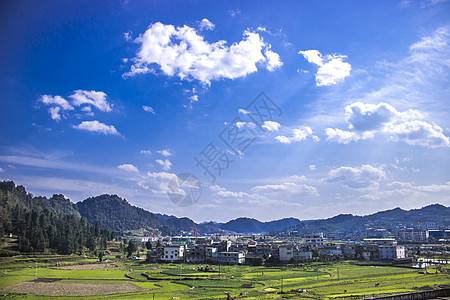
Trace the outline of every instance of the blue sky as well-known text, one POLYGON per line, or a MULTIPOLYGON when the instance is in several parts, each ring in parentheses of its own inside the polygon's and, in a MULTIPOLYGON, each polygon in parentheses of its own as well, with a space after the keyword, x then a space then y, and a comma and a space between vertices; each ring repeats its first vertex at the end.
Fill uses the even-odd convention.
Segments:
MULTIPOLYGON (((435 0, 401 1, 247 1, 87 1, 8 1, 2 1, 0 12, 0 156, 0 179, 12 179, 36 195, 64 194, 75 202, 103 193, 118 194, 133 204, 151 211, 189 217, 199 222, 209 220, 223 221, 242 216, 268 220, 289 217, 304 219, 323 218, 342 213, 366 214, 399 206, 406 209, 417 208, 433 203, 450 204, 450 2, 435 0), (197 202, 187 207, 177 205, 168 198, 169 183, 180 173, 190 173, 201 182, 202 193, 197 202)), ((183 197, 189 188, 174 190, 183 197)))

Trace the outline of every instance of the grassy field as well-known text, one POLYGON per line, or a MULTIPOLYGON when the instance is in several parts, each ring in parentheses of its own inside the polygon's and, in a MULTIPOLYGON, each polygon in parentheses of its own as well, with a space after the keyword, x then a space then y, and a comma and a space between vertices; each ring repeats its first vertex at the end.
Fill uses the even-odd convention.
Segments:
POLYGON ((344 297, 364 298, 395 293, 412 292, 430 289, 437 286, 450 285, 450 275, 435 272, 434 268, 429 268, 427 275, 416 269, 402 267, 359 265, 354 262, 342 262, 323 264, 308 264, 296 266, 272 267, 230 266, 210 266, 210 271, 200 270, 197 265, 179 264, 151 264, 139 261, 113 260, 101 264, 92 259, 81 259, 75 256, 62 257, 22 257, 10 258, 0 261, 0 293, 5 298, 26 299, 98 299, 115 297, 119 299, 172 299, 226 299, 226 293, 240 299, 296 299, 300 298, 325 299, 344 297), (58 259, 64 262, 56 265, 58 259))

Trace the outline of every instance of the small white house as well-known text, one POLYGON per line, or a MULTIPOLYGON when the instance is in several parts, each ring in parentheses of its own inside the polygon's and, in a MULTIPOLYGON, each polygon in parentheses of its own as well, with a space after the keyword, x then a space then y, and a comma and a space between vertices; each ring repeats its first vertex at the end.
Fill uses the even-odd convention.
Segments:
POLYGON ((179 261, 184 259, 184 255, 185 247, 182 245, 172 245, 170 246, 164 246, 163 248, 163 252, 160 258, 161 261, 171 261, 169 262, 179 261))

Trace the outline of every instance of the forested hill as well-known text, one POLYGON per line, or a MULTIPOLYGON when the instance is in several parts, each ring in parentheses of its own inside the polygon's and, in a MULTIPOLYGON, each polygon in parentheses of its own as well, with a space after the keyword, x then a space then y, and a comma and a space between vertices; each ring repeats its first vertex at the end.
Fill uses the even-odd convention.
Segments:
POLYGON ((49 199, 45 197, 34 197, 26 191, 23 186, 16 186, 14 182, 10 181, 0 182, 0 234, 5 235, 13 234, 13 236, 18 238, 17 250, 25 252, 40 252, 48 250, 63 254, 77 253, 81 254, 87 251, 93 251, 97 248, 102 248, 106 242, 114 237, 114 233, 106 229, 100 229, 98 224, 95 226, 87 223, 84 218, 81 218, 76 206, 62 195, 55 195, 49 199))
POLYGON ((156 215, 148 211, 130 204, 127 200, 115 195, 104 194, 96 197, 92 197, 77 203, 76 205, 81 215, 87 219, 92 224, 99 223, 100 227, 104 228, 108 228, 117 232, 124 232, 122 231, 144 228, 148 228, 159 229, 164 232, 170 231, 171 229, 160 221, 156 215))

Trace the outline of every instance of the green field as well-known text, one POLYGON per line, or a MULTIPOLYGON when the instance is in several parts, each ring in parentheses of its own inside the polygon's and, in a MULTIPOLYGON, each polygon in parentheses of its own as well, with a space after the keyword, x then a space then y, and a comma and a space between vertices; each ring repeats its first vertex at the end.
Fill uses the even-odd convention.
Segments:
POLYGON ((436 273, 434 268, 428 268, 428 275, 416 269, 403 267, 359 265, 355 262, 341 262, 317 264, 292 265, 279 267, 227 266, 210 266, 210 271, 199 270, 197 265, 179 264, 151 264, 143 262, 122 260, 114 260, 101 264, 89 259, 80 259, 76 257, 17 257, 0 262, 0 291, 4 298, 25 299, 94 299, 110 298, 113 294, 118 299, 173 299, 226 299, 226 293, 239 299, 296 299, 300 298, 323 299, 341 297, 363 298, 398 293, 419 291, 450 284, 450 274, 436 273), (56 266, 57 258, 64 262, 56 266))

